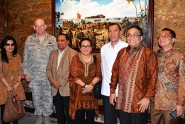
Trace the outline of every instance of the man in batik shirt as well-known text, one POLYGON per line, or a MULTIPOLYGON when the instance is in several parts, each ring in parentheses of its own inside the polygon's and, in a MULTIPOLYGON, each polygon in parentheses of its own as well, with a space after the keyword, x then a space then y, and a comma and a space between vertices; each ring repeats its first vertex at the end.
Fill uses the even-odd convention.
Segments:
POLYGON ((144 47, 141 42, 143 38, 143 32, 141 28, 133 25, 133 26, 127 28, 126 31, 126 39, 129 46, 126 48, 121 49, 118 54, 113 66, 110 87, 110 103, 114 105, 115 103, 116 105, 116 109, 118 109, 120 118, 120 123, 123 124, 147 124, 148 118, 147 119, 150 97, 151 97, 155 95, 155 88, 157 80, 157 60, 154 52, 148 48, 144 47), (115 91, 117 84, 118 86, 118 96, 116 99, 115 91))
POLYGON ((158 59, 158 81, 156 91, 155 99, 155 103, 154 110, 152 106, 151 116, 152 124, 175 124, 179 123, 177 122, 179 118, 172 120, 170 116, 170 114, 174 109, 177 113, 177 116, 181 116, 183 112, 183 108, 185 99, 185 55, 183 52, 177 51, 173 49, 173 46, 176 41, 176 35, 174 31, 170 29, 166 28, 164 28, 161 33, 159 37, 158 43, 161 48, 157 53, 158 59))

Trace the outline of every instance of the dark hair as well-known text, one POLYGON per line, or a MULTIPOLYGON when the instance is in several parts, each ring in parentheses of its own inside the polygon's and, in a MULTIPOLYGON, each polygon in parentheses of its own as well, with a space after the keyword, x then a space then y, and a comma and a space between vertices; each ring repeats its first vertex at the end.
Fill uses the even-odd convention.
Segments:
POLYGON ((63 33, 57 35, 57 40, 60 35, 65 36, 66 40, 70 41, 70 39, 68 35, 63 33))
POLYGON ((89 41, 89 42, 92 47, 92 41, 88 38, 83 38, 79 43, 80 48, 82 43, 82 42, 86 40, 89 41))
POLYGON ((142 28, 137 25, 132 25, 128 27, 127 27, 125 31, 125 37, 129 29, 134 28, 135 28, 140 31, 140 35, 143 36, 143 33, 142 28))
POLYGON ((172 30, 168 28, 165 28, 161 30, 164 31, 169 31, 171 36, 173 37, 171 38, 176 38, 176 34, 175 31, 172 30))
POLYGON ((108 27, 108 29, 109 31, 109 27, 114 26, 112 25, 117 25, 120 31, 121 31, 121 26, 117 23, 110 23, 108 27))
POLYGON ((13 39, 15 38, 11 36, 8 36, 4 37, 0 45, 1 47, 1 59, 3 62, 7 62, 8 64, 8 59, 6 51, 6 49, 4 48, 8 40, 12 40, 14 44, 14 49, 12 53, 13 56, 17 54, 17 44, 15 39, 13 39))

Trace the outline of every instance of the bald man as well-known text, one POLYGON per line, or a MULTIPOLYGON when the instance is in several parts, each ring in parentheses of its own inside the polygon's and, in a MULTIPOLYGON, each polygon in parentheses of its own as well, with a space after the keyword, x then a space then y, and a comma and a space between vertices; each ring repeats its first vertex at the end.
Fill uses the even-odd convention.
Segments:
POLYGON ((33 27, 36 32, 36 33, 31 35, 27 37, 25 44, 24 52, 24 56, 23 67, 25 78, 29 84, 30 89, 32 92, 32 96, 35 109, 35 110, 34 114, 39 117, 35 123, 36 124, 42 124, 42 123, 46 124, 50 124, 49 117, 52 113, 52 104, 51 87, 50 83, 46 74, 46 68, 49 58, 50 53, 56 49, 57 49, 56 40, 56 38, 46 32, 47 25, 46 25, 44 20, 39 18, 35 20, 33 27))

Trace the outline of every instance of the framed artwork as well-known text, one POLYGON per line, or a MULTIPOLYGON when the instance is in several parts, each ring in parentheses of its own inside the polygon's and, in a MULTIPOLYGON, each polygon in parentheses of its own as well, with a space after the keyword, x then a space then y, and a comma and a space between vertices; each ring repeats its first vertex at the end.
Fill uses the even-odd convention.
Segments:
MULTIPOLYGON (((66 33, 70 38, 70 46, 77 50, 79 41, 83 38, 86 37, 91 39, 93 43, 93 52, 98 52, 101 47, 109 41, 108 34, 108 29, 107 31, 108 25, 112 22, 119 23, 124 33, 125 28, 131 25, 138 25, 143 28, 144 36, 143 44, 148 47, 152 48, 153 41, 153 36, 154 2, 153 0, 52 0, 52 18, 53 34, 56 36, 61 33, 66 33)), ((126 38, 124 34, 120 37, 124 42, 126 38)))

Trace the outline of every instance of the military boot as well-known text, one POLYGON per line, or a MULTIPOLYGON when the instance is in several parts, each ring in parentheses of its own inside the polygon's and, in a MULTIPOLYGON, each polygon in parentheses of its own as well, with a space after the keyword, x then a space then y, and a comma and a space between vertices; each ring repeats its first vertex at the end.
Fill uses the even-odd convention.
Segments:
POLYGON ((50 124, 50 120, 49 116, 44 116, 44 124, 50 124))
POLYGON ((43 123, 43 119, 42 115, 39 115, 37 121, 36 120, 35 124, 42 124, 43 123))

